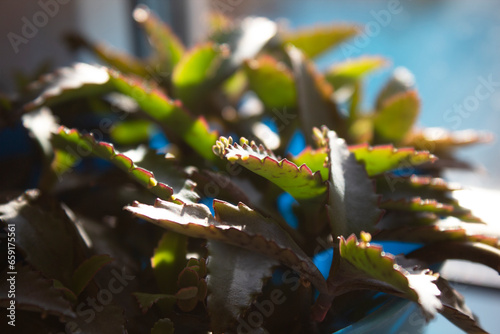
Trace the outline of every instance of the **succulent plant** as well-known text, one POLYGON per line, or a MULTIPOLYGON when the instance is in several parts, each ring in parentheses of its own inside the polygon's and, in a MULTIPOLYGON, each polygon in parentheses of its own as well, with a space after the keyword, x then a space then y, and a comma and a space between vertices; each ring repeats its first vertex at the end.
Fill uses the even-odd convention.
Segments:
MULTIPOLYGON (((249 17, 236 22, 214 13, 206 42, 187 49, 164 23, 145 7, 137 7, 133 16, 147 33, 153 54, 147 60, 120 53, 72 33, 65 38, 72 49, 85 48, 96 54, 108 67, 80 63, 43 76, 28 86, 19 97, 2 97, 2 121, 7 124, 21 123, 38 147, 24 161, 36 162, 41 156, 36 189, 26 190, 18 181, 3 194, 0 215, 5 232, 15 229, 18 323, 26 331, 137 333, 225 333, 331 333, 363 318, 371 310, 393 298, 405 298, 418 304, 424 319, 431 320, 438 312, 467 332, 484 332, 460 295, 435 271, 447 258, 478 262, 500 271, 499 236, 451 196, 459 187, 440 178, 444 168, 470 168, 467 163, 457 160, 452 153, 461 146, 489 141, 490 135, 475 132, 451 133, 441 129, 417 129, 414 125, 420 111, 419 98, 408 71, 399 68, 380 92, 371 110, 362 110, 363 80, 369 73, 389 64, 382 56, 368 56, 345 60, 320 73, 311 59, 356 35, 356 25, 329 25, 290 31, 263 17, 249 17), (383 251, 384 241, 396 241, 413 245, 413 251, 392 255, 383 251), (318 256, 328 254, 333 258, 326 269, 318 265, 318 256)), ((0 301, 6 307, 9 300, 2 294, 0 301)))

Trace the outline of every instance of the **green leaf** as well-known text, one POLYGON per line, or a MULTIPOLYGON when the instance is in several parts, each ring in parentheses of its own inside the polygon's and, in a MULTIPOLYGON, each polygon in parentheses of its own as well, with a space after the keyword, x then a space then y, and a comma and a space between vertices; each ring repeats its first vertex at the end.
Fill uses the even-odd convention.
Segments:
POLYGON ((69 44, 70 48, 75 50, 81 48, 86 48, 92 52, 100 59, 107 64, 123 73, 132 74, 142 77, 146 77, 150 76, 147 64, 141 60, 136 58, 131 55, 112 49, 108 46, 100 43, 94 43, 89 41, 81 35, 73 33, 65 35, 65 43, 69 44))
POLYGON ((164 318, 157 321, 154 326, 151 330, 151 334, 174 334, 174 326, 173 322, 169 319, 168 318, 164 318))
MULTIPOLYGON (((41 313, 43 315, 53 315, 59 317, 64 317, 75 318, 76 314, 73 312, 71 303, 65 297, 64 290, 54 287, 53 280, 44 277, 41 272, 37 271, 28 265, 24 265, 19 262, 16 264, 15 297, 15 306, 18 311, 24 310, 28 311, 41 313)), ((0 275, 0 307, 5 308, 10 307, 11 298, 7 298, 12 288, 10 283, 7 279, 11 276, 6 273, 13 270, 5 270, 0 275)))
POLYGON ((159 67, 160 75, 163 71, 170 73, 175 65, 180 61, 184 53, 184 47, 178 38, 173 33, 170 28, 148 9, 150 8, 143 5, 138 5, 135 9, 133 13, 134 20, 142 26, 146 33, 149 41, 153 48, 156 56, 155 62, 159 67))
POLYGON ((41 272, 45 277, 61 281, 64 286, 71 286, 71 276, 78 265, 84 261, 87 248, 77 229, 75 224, 70 218, 58 202, 37 190, 29 190, 15 199, 0 206, 0 226, 6 228, 10 225, 15 226, 16 238, 15 245, 26 262, 41 272))
POLYGON ((376 56, 363 56, 358 58, 348 59, 342 62, 335 64, 328 69, 325 74, 325 79, 337 90, 343 87, 348 87, 352 89, 354 84, 371 72, 379 69, 388 65, 388 61, 384 58, 376 56))
POLYGON ((392 145, 384 145, 372 147, 367 144, 363 144, 361 145, 349 146, 350 152, 354 154, 357 160, 364 163, 364 164, 369 176, 375 176, 392 170, 401 169, 405 170, 410 169, 412 170, 423 163, 432 162, 438 159, 427 151, 417 151, 412 148, 396 148, 392 145))
POLYGON ((390 142, 398 144, 404 140, 408 134, 416 120, 420 110, 420 101, 416 91, 408 91, 394 95, 390 98, 386 99, 374 115, 374 131, 378 142, 390 142))
POLYGON ((78 297, 81 293, 90 282, 96 274, 99 271, 106 265, 110 263, 113 259, 108 255, 102 254, 104 255, 95 255, 87 259, 79 265, 74 272, 72 276, 72 282, 71 289, 75 294, 78 297))
POLYGON ((157 200, 154 206, 145 205, 137 202, 125 208, 137 216, 167 229, 193 237, 219 241, 270 257, 277 260, 295 270, 308 280, 320 291, 325 291, 325 281, 321 274, 311 260, 292 239, 277 223, 270 219, 262 216, 242 203, 236 206, 218 200, 214 201, 215 218, 206 206, 199 204, 188 204, 178 205, 173 203, 157 200))
POLYGON ((331 25, 319 26, 311 28, 304 28, 293 32, 283 33, 282 40, 284 44, 290 43, 301 50, 308 58, 313 58, 328 50, 337 46, 343 42, 355 36, 359 31, 359 27, 354 25, 340 24, 331 25))
POLYGON ((265 281, 272 276, 273 268, 279 265, 278 261, 258 253, 243 249, 217 241, 208 241, 208 249, 210 254, 208 283, 209 294, 207 302, 212 326, 216 332, 222 332, 231 330, 237 319, 243 317, 245 313, 250 307, 252 303, 262 291, 265 281))
POLYGON ((110 131, 110 136, 113 142, 119 145, 136 145, 142 143, 147 143, 149 139, 151 133, 154 126, 151 121, 139 119, 137 120, 124 121, 113 125, 110 131))
POLYGON ((318 73, 311 62, 304 56, 300 50, 292 46, 286 50, 291 61, 297 92, 300 123, 304 132, 307 144, 312 144, 312 129, 315 127, 320 127, 324 125, 336 131, 344 139, 347 135, 347 130, 345 122, 332 99, 333 89, 320 73, 318 73))
POLYGON ((125 76, 113 70, 79 63, 72 67, 60 69, 56 74, 44 77, 33 85, 33 90, 38 91, 38 97, 26 105, 24 109, 31 110, 45 105, 49 107, 72 99, 100 95, 116 91, 133 98, 143 110, 159 124, 180 137, 197 152, 208 160, 215 159, 211 153, 211 147, 217 138, 217 134, 210 131, 204 118, 195 118, 188 113, 180 102, 169 98, 154 85, 150 87, 150 83, 131 77, 125 76))
POLYGON ((274 108, 295 107, 297 98, 295 83, 291 72, 284 63, 278 61, 273 57, 266 55, 254 60, 250 61, 245 64, 245 72, 248 78, 249 89, 255 92, 266 108, 270 110, 274 108))
POLYGON ((396 95, 407 92, 414 89, 415 85, 415 79, 412 73, 407 69, 403 67, 397 67, 393 72, 392 76, 382 89, 378 95, 376 101, 375 109, 380 110, 387 101, 396 95))
POLYGON ((298 200, 318 197, 326 192, 326 186, 322 181, 320 173, 312 173, 308 166, 304 165, 298 166, 286 159, 279 160, 269 151, 262 146, 258 147, 253 142, 249 144, 245 138, 240 139, 241 145, 236 143, 232 144, 232 138, 220 137, 213 149, 215 154, 233 163, 237 163, 257 174, 267 179, 289 193, 298 200))
POLYGON ((151 263, 156 281, 162 293, 173 294, 177 291, 177 277, 184 267, 187 250, 187 238, 183 235, 171 232, 165 232, 155 248, 153 257, 151 259, 151 263))
POLYGON ((194 105, 215 85, 222 82, 222 79, 218 77, 220 75, 219 70, 224 57, 229 57, 220 47, 212 43, 207 43, 195 47, 186 53, 174 69, 172 80, 176 96, 182 100, 186 105, 190 106, 194 105))
POLYGON ((384 253, 380 247, 372 246, 367 241, 359 241, 353 234, 346 241, 342 236, 340 239, 340 270, 344 276, 340 278, 334 278, 328 281, 339 291, 358 289, 363 287, 391 293, 408 299, 417 302, 421 307, 424 314, 427 319, 433 318, 437 311, 441 309, 442 305, 439 298, 440 292, 438 288, 434 283, 438 276, 431 275, 428 270, 424 270, 417 274, 412 274, 396 263, 393 256, 384 253))
POLYGON ((328 144, 328 162, 329 166, 328 195, 329 195, 327 207, 332 234, 335 237, 363 231, 373 231, 376 223, 379 221, 382 215, 382 211, 378 209, 378 197, 375 193, 374 186, 365 169, 360 163, 356 161, 354 154, 350 152, 344 140, 337 137, 336 133, 323 127, 324 136, 328 144))
POLYGON ((298 155, 294 157, 291 157, 291 161, 298 165, 307 165, 314 173, 318 171, 321 173, 322 178, 325 182, 328 179, 329 172, 327 166, 327 152, 326 148, 321 148, 315 150, 308 146, 298 155))
POLYGON ((66 151, 74 155, 93 155, 111 162, 116 166, 124 171, 133 179, 159 197, 163 199, 175 200, 172 197, 173 193, 173 189, 166 185, 157 181, 152 173, 135 165, 131 159, 124 155, 116 152, 112 144, 96 141, 94 137, 90 134, 80 134, 76 129, 70 130, 62 126, 53 137, 53 144, 57 149, 66 151))
POLYGON ((176 297, 171 295, 163 294, 157 294, 141 293, 137 292, 132 294, 136 299, 140 307, 142 312, 145 313, 155 304, 160 301, 166 300, 172 302, 172 303, 176 301, 176 297))

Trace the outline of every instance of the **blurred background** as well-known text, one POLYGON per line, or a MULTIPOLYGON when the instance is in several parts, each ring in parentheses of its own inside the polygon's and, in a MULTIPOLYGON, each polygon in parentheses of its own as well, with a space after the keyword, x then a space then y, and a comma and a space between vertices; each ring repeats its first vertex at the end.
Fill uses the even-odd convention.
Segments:
MULTIPOLYGON (((78 61, 97 62, 88 52, 71 53, 62 42, 62 35, 70 31, 76 31, 92 40, 108 44, 117 49, 143 56, 148 54, 147 42, 130 15, 138 3, 146 4, 174 29, 189 46, 203 39, 209 10, 217 10, 229 16, 260 15, 275 19, 292 28, 332 22, 357 22, 363 30, 360 36, 318 59, 317 66, 323 70, 336 61, 365 54, 384 56, 391 61, 391 66, 370 76, 365 88, 367 96, 364 102, 367 109, 372 105, 377 91, 397 67, 405 67, 413 73, 422 102, 422 111, 418 125, 424 127, 441 127, 451 130, 473 129, 490 131, 498 137, 500 133, 500 2, 496 0, 469 1, 465 0, 395 0, 391 1, 315 0, 162 0, 133 1, 123 0, 53 0, 27 1, 3 0, 0 4, 0 35, 0 92, 14 92, 17 81, 36 76, 39 69, 49 70, 78 61)), ((465 205, 474 209, 477 215, 492 223, 498 224, 498 215, 493 210, 500 201, 500 143, 496 138, 491 144, 475 146, 461 150, 458 155, 474 162, 478 169, 473 172, 451 171, 445 176, 462 184, 467 188, 456 195, 465 205)), ((500 301, 500 280, 493 270, 452 261, 444 267, 444 275, 460 284, 458 288, 465 296, 469 305, 478 315, 484 327, 491 332, 500 332, 500 322, 496 316, 500 301)), ((458 329, 440 317, 430 325, 427 333, 459 333, 458 329)))

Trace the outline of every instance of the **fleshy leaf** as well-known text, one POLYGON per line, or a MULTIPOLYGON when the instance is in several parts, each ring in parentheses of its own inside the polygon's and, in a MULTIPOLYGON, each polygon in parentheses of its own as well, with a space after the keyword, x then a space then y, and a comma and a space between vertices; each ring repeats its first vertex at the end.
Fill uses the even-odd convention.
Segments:
POLYGON ((411 198, 405 198, 394 200, 390 199, 384 200, 380 203, 380 207, 384 209, 415 212, 431 212, 440 215, 457 217, 462 220, 470 222, 481 223, 480 219, 472 215, 471 211, 454 203, 450 204, 438 202, 436 199, 423 199, 419 197, 413 197, 411 198))
MULTIPOLYGON (((53 315, 61 317, 68 317, 73 318, 77 315, 73 312, 71 303, 66 299, 63 290, 55 287, 52 280, 45 277, 38 271, 27 265, 22 265, 18 263, 15 268, 17 273, 15 284, 15 306, 18 311, 24 310, 38 312, 47 315, 53 315)), ((2 280, 0 282, 0 306, 4 308, 10 307, 11 298, 8 298, 9 291, 11 291, 10 282, 12 281, 6 280, 11 277, 5 270, 0 276, 2 280)))
POLYGON ((255 173, 267 179, 289 193, 296 199, 303 199, 314 198, 325 193, 326 187, 321 178, 320 173, 312 173, 310 169, 305 165, 298 166, 286 159, 279 160, 269 151, 262 146, 258 147, 253 142, 249 144, 247 140, 243 138, 240 145, 236 143, 232 144, 232 138, 220 137, 213 149, 218 156, 226 159, 231 162, 235 162, 241 165, 255 173))
POLYGON ((294 157, 291 157, 291 161, 300 166, 304 164, 308 166, 313 172, 319 171, 324 181, 328 180, 329 171, 327 165, 327 152, 326 148, 313 149, 309 146, 298 155, 294 157))
POLYGON ((332 99, 333 89, 320 73, 317 72, 310 60, 308 60, 300 50, 292 46, 287 49, 287 53, 291 61, 296 86, 300 121, 307 142, 311 145, 313 136, 312 129, 315 127, 320 127, 324 125, 336 131, 341 137, 345 138, 347 134, 345 125, 345 121, 342 117, 336 105, 332 99))
POLYGON ((336 133, 323 127, 323 132, 328 144, 328 161, 329 169, 328 194, 328 201, 327 208, 332 234, 335 237, 363 231, 373 231, 376 223, 381 219, 382 211, 378 209, 378 197, 375 193, 374 186, 362 164, 356 161, 355 155, 350 152, 344 140, 337 137, 336 133))
POLYGON ((295 270, 308 280, 320 291, 325 291, 325 282, 323 277, 311 260, 281 227, 274 221, 262 216, 242 203, 236 206, 218 200, 214 201, 215 218, 205 205, 188 203, 181 205, 158 200, 153 207, 135 202, 133 206, 124 208, 137 216, 167 229, 193 237, 219 241, 270 257, 277 260, 295 270))
POLYGON ((379 109, 376 112, 374 118, 374 129, 377 142, 390 142, 398 144, 405 139, 415 122, 420 110, 420 101, 416 91, 408 91, 394 95, 390 98, 386 99, 379 109))
POLYGON ((349 149, 355 156, 357 160, 363 162, 367 171, 370 176, 373 176, 397 169, 406 169, 413 168, 424 163, 436 161, 434 160, 438 159, 427 151, 417 151, 412 148, 395 148, 391 145, 387 145, 371 147, 367 144, 350 146, 349 149))
POLYGON ((340 63, 337 63, 330 67, 325 74, 325 79, 337 90, 343 87, 352 86, 366 75, 375 70, 376 70, 388 65, 387 59, 376 56, 363 56, 361 57, 347 60, 340 63))
POLYGON ((122 145, 136 145, 142 143, 146 143, 149 139, 152 130, 154 129, 152 121, 139 119, 135 120, 125 121, 114 124, 110 130, 110 136, 112 140, 115 144, 122 145))
POLYGON ((157 122, 179 136, 197 152, 206 159, 213 159, 210 149, 217 138, 217 134, 210 131, 204 118, 195 118, 187 112, 179 101, 170 99, 156 87, 150 88, 148 84, 135 78, 125 76, 113 70, 102 67, 98 67, 80 63, 71 67, 63 68, 54 74, 46 76, 32 85, 32 91, 38 91, 38 97, 24 107, 29 110, 45 105, 50 106, 80 97, 86 97, 105 94, 116 91, 133 98, 143 110, 157 122))
POLYGON ((81 48, 86 48, 92 52, 105 63, 123 73, 138 75, 142 77, 146 77, 150 75, 147 64, 141 60, 134 57, 128 54, 112 49, 104 44, 91 42, 79 34, 71 33, 65 36, 65 40, 71 49, 75 50, 81 48))
POLYGON ((296 106, 296 89, 293 77, 291 71, 282 63, 271 57, 266 55, 254 60, 247 62, 245 68, 245 72, 248 78, 249 88, 256 93, 267 109, 290 107, 292 108, 296 106))
MULTIPOLYGON (((439 298, 440 292, 438 288, 434 283, 438 279, 427 270, 413 274, 398 265, 392 255, 383 253, 382 248, 370 245, 367 241, 358 241, 354 234, 346 240, 340 236, 340 240, 338 262, 333 262, 328 281, 330 292, 334 295, 340 295, 350 291, 362 289, 370 289, 393 294, 413 301, 418 303, 427 319, 433 318, 438 310, 443 309, 439 298)), ((323 296, 319 297, 318 302, 323 303, 323 296)))
POLYGON ((397 67, 393 72, 392 76, 385 85, 377 96, 376 101, 375 109, 380 110, 386 102, 394 96, 403 93, 407 92, 415 88, 415 79, 413 74, 407 69, 403 67, 397 67))
POLYGON ((409 136, 405 142, 405 145, 410 145, 415 147, 418 149, 425 149, 438 154, 447 152, 454 149, 475 144, 486 143, 490 142, 493 138, 493 134, 486 132, 480 132, 472 130, 450 131, 443 128, 427 128, 415 131, 409 136))
POLYGON ((179 62, 184 52, 184 47, 178 38, 173 33, 170 28, 155 15, 144 5, 140 5, 135 8, 133 15, 134 18, 144 29, 155 52, 155 62, 159 67, 160 74, 164 71, 169 74, 175 65, 179 62))
POLYGON ((249 309, 252 303, 261 292, 265 281, 272 276, 273 267, 279 265, 278 261, 254 252, 229 245, 216 241, 209 241, 208 246, 210 254, 208 269, 209 271, 208 282, 209 293, 207 303, 211 321, 214 330, 218 332, 223 332, 231 329, 231 326, 235 324, 237 319, 243 316, 245 312, 249 309))
POLYGON ((11 224, 15 226, 16 236, 16 247, 23 256, 24 260, 34 268, 38 270, 47 278, 60 280, 66 286, 71 286, 71 276, 76 268, 85 258, 86 247, 74 223, 58 202, 36 190, 29 190, 17 198, 5 204, 0 205, 0 226, 5 227, 11 224))
POLYGON ((172 188, 156 180, 153 173, 136 166, 132 160, 124 155, 116 152, 112 144, 96 141, 94 137, 90 134, 81 134, 76 130, 70 130, 62 126, 56 135, 55 133, 53 139, 54 146, 61 150, 67 151, 74 155, 79 156, 82 152, 87 155, 93 155, 111 162, 116 166, 124 171, 134 180, 148 189, 157 196, 163 199, 172 199, 173 192, 172 188))
POLYGON ((106 265, 110 263, 113 259, 108 255, 96 255, 87 259, 82 263, 78 267, 74 272, 72 276, 72 284, 71 289, 78 297, 80 294, 90 282, 98 271, 99 271, 106 265))
MULTIPOLYGON (((451 236, 450 240, 456 236, 459 241, 440 241, 436 243, 432 243, 416 250, 407 255, 408 258, 415 258, 430 264, 437 263, 441 263, 449 259, 453 259, 470 261, 488 266, 500 274, 500 250, 497 242, 496 247, 480 242, 472 242, 464 241, 467 237, 464 230, 464 233, 447 233, 451 236)), ((442 235, 448 232, 442 231, 442 235)), ((474 239, 474 237, 470 237, 470 239, 474 239)))
POLYGON ((283 44, 290 43, 301 50, 308 58, 313 58, 328 50, 337 46, 341 43, 355 36, 359 31, 359 27, 354 25, 340 24, 332 25, 319 26, 311 28, 305 28, 292 32, 284 33, 282 37, 283 44))
POLYGON ((159 242, 157 248, 155 248, 153 257, 151 259, 151 263, 156 281, 162 293, 174 294, 177 290, 177 277, 184 267, 187 249, 187 238, 183 235, 172 232, 165 232, 159 242))
POLYGON ((151 330, 151 334, 174 334, 174 326, 173 322, 169 319, 168 318, 164 318, 157 321, 154 326, 151 330))
POLYGON ((455 325, 467 333, 482 334, 488 334, 485 330, 481 328, 477 320, 469 308, 465 304, 464 297, 454 289, 451 286, 448 282, 441 277, 439 277, 435 283, 441 291, 440 299, 443 305, 443 309, 439 312, 455 325))

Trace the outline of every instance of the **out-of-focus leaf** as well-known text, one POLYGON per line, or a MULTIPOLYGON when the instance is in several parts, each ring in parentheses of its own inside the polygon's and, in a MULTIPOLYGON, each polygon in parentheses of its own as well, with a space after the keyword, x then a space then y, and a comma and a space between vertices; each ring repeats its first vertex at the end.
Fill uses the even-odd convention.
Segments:
POLYGON ((425 149, 437 154, 446 153, 455 149, 458 148, 475 144, 487 143, 493 140, 493 134, 486 132, 480 132, 472 130, 450 131, 443 128, 426 128, 421 130, 417 130, 410 134, 406 140, 404 145, 410 145, 419 149, 425 149))
POLYGON ((27 265, 23 265, 17 263, 15 270, 6 270, 1 273, 0 290, 0 306, 4 308, 9 307, 12 299, 7 296, 11 288, 11 283, 15 283, 15 306, 18 311, 23 310, 32 311, 48 315, 54 315, 60 317, 66 317, 73 318, 77 315, 73 312, 71 303, 66 299, 63 290, 53 286, 53 281, 45 277, 38 271, 27 265), (7 273, 11 271, 16 271, 18 275, 12 276, 7 273), (8 279, 14 276, 14 281, 8 279))
POLYGON ((342 24, 338 24, 332 25, 319 26, 311 28, 303 28, 293 32, 284 33, 282 37, 283 44, 290 43, 301 50, 308 58, 313 58, 326 51, 337 46, 341 43, 355 36, 359 31, 359 27, 354 25, 342 24))
POLYGON ((323 194, 326 192, 326 186, 322 181, 320 173, 314 173, 305 165, 298 166, 286 159, 278 161, 271 151, 266 150, 263 146, 257 147, 253 142, 249 144, 247 140, 243 138, 240 140, 241 144, 233 143, 231 138, 220 137, 213 149, 215 154, 231 162, 239 164, 259 175, 267 179, 289 193, 296 199, 303 199, 314 198, 323 194))
POLYGON ((74 295, 79 296, 80 294, 90 282, 96 274, 99 271, 106 265, 110 263, 113 259, 108 255, 96 255, 87 259, 79 265, 74 272, 72 276, 72 280, 71 290, 76 294, 74 295))
POLYGON ((236 103, 245 92, 248 82, 247 76, 243 70, 240 70, 236 72, 225 81, 222 86, 222 89, 227 96, 231 102, 236 103))
POLYGON ((300 121, 307 143, 312 145, 313 127, 320 127, 324 125, 336 131, 344 139, 347 135, 345 121, 341 116, 336 105, 332 99, 333 89, 329 83, 325 81, 324 77, 314 69, 313 64, 304 56, 300 50, 292 46, 286 50, 291 61, 297 92, 300 121))
POLYGON ((113 303, 105 305, 102 305, 99 312, 91 313, 95 316, 90 318, 89 312, 84 312, 75 319, 76 327, 73 327, 73 331, 79 330, 80 333, 85 334, 103 333, 116 334, 121 334, 126 333, 125 326, 126 321, 123 308, 113 303))
POLYGON ((357 161, 355 155, 350 152, 344 140, 337 137, 336 133, 323 127, 323 133, 327 142, 329 175, 328 186, 328 200, 327 209, 332 235, 336 237, 353 233, 359 233, 362 231, 373 231, 376 223, 381 219, 382 212, 378 207, 378 197, 374 190, 374 184, 369 178, 364 166, 357 161))
POLYGON ((156 180, 153 173, 136 166, 132 160, 126 156, 116 152, 112 144, 96 141, 92 134, 80 134, 76 129, 70 130, 62 126, 57 133, 53 137, 53 143, 56 148, 70 153, 77 156, 81 155, 86 156, 93 155, 111 162, 116 166, 124 171, 133 179, 159 197, 163 199, 168 199, 172 200, 173 190, 172 188, 156 180))
POLYGON ((242 203, 236 206, 220 201, 214 201, 215 218, 204 204, 186 204, 180 205, 159 200, 152 206, 136 203, 132 206, 124 208, 137 216, 167 229, 193 237, 202 238, 218 241, 259 253, 277 260, 295 270, 308 280, 320 291, 325 291, 325 282, 323 277, 311 260, 292 239, 277 223, 270 219, 262 216, 242 203))
POLYGON ((38 270, 46 277, 59 280, 66 286, 71 286, 71 276, 76 268, 85 258, 86 247, 73 222, 59 204, 51 198, 42 195, 36 190, 29 190, 16 199, 0 206, 0 224, 5 227, 12 223, 15 227, 16 237, 16 245, 22 253, 25 261, 38 270))
POLYGON ((417 151, 412 148, 396 148, 392 145, 387 145, 371 147, 367 144, 351 146, 349 146, 350 153, 353 153, 358 161, 363 162, 367 171, 370 176, 378 175, 392 170, 401 169, 413 169, 422 164, 428 162, 433 162, 438 159, 427 151, 417 151))
POLYGON ((245 70, 249 84, 249 89, 256 93, 267 109, 280 108, 288 107, 292 108, 296 106, 297 97, 295 84, 292 74, 285 64, 278 61, 272 57, 267 55, 246 63, 245 70))
POLYGON ((215 34, 212 39, 216 44, 210 43, 196 47, 186 54, 176 66, 172 78, 176 94, 188 106, 197 105, 202 97, 237 71, 246 59, 254 58, 271 38, 276 34, 277 28, 275 23, 263 17, 248 17, 238 25, 227 30, 221 31, 215 34))
POLYGON ((209 272, 208 281, 209 294, 207 303, 211 321, 214 331, 221 332, 231 330, 231 326, 235 325, 237 319, 243 316, 245 312, 249 309, 252 303, 261 292, 265 281, 272 276, 273 267, 279 265, 279 262, 273 259, 251 251, 233 246, 217 241, 209 241, 208 246, 210 254, 208 268, 209 272))
POLYGON ((375 235, 379 239, 394 240, 411 242, 426 243, 428 244, 436 242, 454 241, 471 242, 479 242, 500 249, 499 234, 494 231, 491 227, 485 224, 471 223, 464 222, 454 217, 447 217, 449 218, 436 220, 432 223, 409 226, 407 225, 395 226, 391 228, 387 228, 381 227, 381 231, 375 235))
POLYGON ((374 129, 377 142, 390 142, 398 144, 405 139, 415 122, 420 110, 420 101, 416 91, 409 91, 397 94, 396 94, 386 100, 376 112, 374 117, 374 129))
POLYGON ((380 110, 387 101, 394 96, 414 89, 415 85, 415 79, 412 73, 407 69, 403 67, 397 67, 394 71, 392 76, 382 89, 378 95, 376 99, 375 109, 380 110))
POLYGON ((332 65, 325 73, 325 79, 337 90, 343 87, 350 86, 351 87, 365 76, 371 72, 386 66, 388 65, 387 59, 377 56, 362 56, 362 57, 351 59, 332 65))
MULTIPOLYGON (((475 242, 465 241, 470 238, 465 235, 465 230, 457 230, 454 234, 442 229, 442 234, 448 234, 449 236, 458 241, 447 241, 432 243, 416 250, 407 255, 408 258, 415 258, 430 264, 437 263, 441 263, 448 259, 464 260, 482 264, 488 266, 500 274, 500 250, 497 242, 496 247, 480 242, 475 242)), ((472 236, 470 239, 474 239, 472 236)))
POLYGON ((160 301, 166 300, 172 302, 173 304, 176 300, 176 297, 172 295, 162 294, 157 294, 141 293, 137 292, 133 294, 139 304, 140 307, 142 312, 145 313, 156 303, 160 301))
POLYGON ((143 27, 154 50, 156 55, 155 63, 159 66, 160 75, 163 71, 170 73, 175 65, 179 62, 184 53, 184 47, 178 38, 173 33, 170 28, 148 9, 145 5, 140 5, 135 8, 133 15, 134 19, 143 27))
POLYGON ((41 148, 45 156, 49 158, 52 156, 53 152, 50 142, 51 135, 58 127, 56 119, 48 108, 42 108, 29 113, 23 115, 22 119, 24 127, 28 129, 31 135, 37 142, 41 148))
POLYGON ((117 91, 134 99, 142 109, 161 125, 180 137, 197 152, 206 159, 210 160, 214 158, 210 150, 217 137, 216 133, 211 132, 204 118, 194 118, 187 112, 179 101, 172 100, 156 87, 132 77, 128 77, 104 67, 97 67, 80 63, 71 67, 61 69, 53 75, 48 75, 33 85, 32 90, 38 91, 38 97, 24 107, 29 110, 45 105, 50 106, 80 97, 86 97, 105 94, 113 91, 117 91))
POLYGON ((448 204, 439 202, 434 199, 423 199, 419 197, 413 197, 411 198, 403 198, 395 200, 390 199, 388 200, 384 200, 380 203, 380 207, 384 209, 415 212, 430 212, 438 214, 438 215, 453 216, 465 221, 478 223, 482 221, 478 217, 473 216, 470 210, 463 208, 457 204, 448 204))
POLYGON ((119 145, 136 145, 140 143, 146 143, 150 136, 151 132, 153 128, 153 122, 146 120, 139 119, 137 120, 124 121, 113 125, 110 131, 110 135, 113 142, 119 145))
POLYGON ((216 85, 222 82, 219 71, 224 58, 228 56, 227 51, 212 43, 209 43, 197 46, 186 53, 180 61, 175 67, 173 72, 172 79, 175 94, 179 98, 188 106, 196 105, 203 96, 205 94, 216 85))
MULTIPOLYGON (((330 291, 335 295, 340 295, 349 291, 364 289, 370 289, 393 294, 413 301, 418 303, 427 319, 432 319, 438 311, 443 308, 439 298, 440 294, 438 287, 434 284, 437 278, 426 270, 413 274, 398 265, 392 255, 383 253, 382 248, 370 245, 368 240, 359 241, 352 235, 346 240, 341 236, 338 261, 332 264, 328 281, 330 291)), ((320 295, 319 302, 324 301, 320 295)))
POLYGON ((73 49, 86 48, 92 52, 100 59, 107 64, 123 73, 138 75, 142 77, 146 77, 150 75, 147 64, 144 62, 130 55, 110 48, 106 45, 98 43, 94 43, 89 41, 81 35, 73 33, 65 35, 65 40, 72 50, 73 49))
POLYGON ((164 318, 157 321, 154 326, 151 330, 151 334, 174 334, 174 326, 173 322, 169 319, 168 318, 164 318))
POLYGON ((177 291, 177 283, 178 275, 184 267, 187 249, 187 238, 183 235, 172 232, 165 232, 159 242, 157 248, 155 248, 153 257, 151 259, 151 263, 157 283, 162 293, 173 294, 177 291))
POLYGON ((454 289, 450 285, 446 280, 439 276, 435 283, 441 291, 440 299, 443 305, 443 309, 439 312, 455 325, 467 333, 482 334, 487 334, 487 332, 483 329, 481 327, 475 316, 465 303, 464 297, 454 289))

